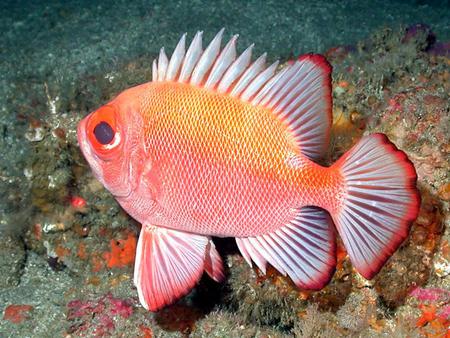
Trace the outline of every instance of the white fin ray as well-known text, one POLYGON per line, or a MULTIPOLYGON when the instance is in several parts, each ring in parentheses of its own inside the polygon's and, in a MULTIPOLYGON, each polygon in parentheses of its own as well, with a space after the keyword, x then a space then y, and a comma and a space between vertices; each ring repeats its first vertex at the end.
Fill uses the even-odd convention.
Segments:
POLYGON ((285 72, 289 70, 289 68, 285 67, 268 81, 257 95, 257 96, 252 99, 252 104, 256 105, 260 104, 263 98, 265 99, 273 87, 277 85, 279 79, 283 76, 285 72))
POLYGON ((264 69, 266 58, 266 53, 265 53, 259 57, 244 73, 236 84, 233 89, 230 93, 231 96, 239 97, 241 93, 253 79, 254 78, 264 69))
POLYGON ((244 242, 239 238, 235 238, 237 246, 243 257, 250 267, 252 267, 252 263, 251 256, 246 247, 246 242, 244 242))
POLYGON ((261 88, 274 74, 279 62, 277 61, 263 71, 257 76, 255 78, 247 87, 242 93, 240 97, 241 97, 241 99, 245 101, 249 101, 261 88))
POLYGON ((265 98, 257 97, 258 104, 268 107, 281 119, 287 123, 292 134, 302 153, 311 159, 315 160, 323 156, 328 145, 331 126, 331 85, 330 76, 331 68, 323 57, 318 55, 306 55, 287 67, 288 68, 275 84, 270 84, 271 89, 262 88, 261 93, 268 91, 265 98))
POLYGON ((157 60, 155 60, 157 59, 153 60, 152 65, 152 81, 154 82, 158 81, 158 75, 157 64, 157 60))
POLYGON ((193 71, 191 78, 190 83, 194 85, 200 85, 203 81, 205 76, 215 61, 220 51, 220 47, 224 29, 221 29, 208 46, 203 53, 201 57, 193 71))
POLYGON ((291 71, 286 74, 280 81, 281 85, 280 88, 274 88, 274 97, 270 100, 269 107, 274 109, 284 97, 290 93, 299 79, 299 74, 301 74, 301 64, 296 63, 291 66, 291 71))
POLYGON ((327 212, 317 207, 305 207, 300 209, 297 216, 289 223, 274 232, 252 237, 236 238, 239 249, 250 266, 252 259, 265 274, 267 262, 284 275, 288 275, 298 287, 309 289, 321 289, 331 278, 336 265, 336 248, 333 224, 327 212))
POLYGON ((186 53, 185 59, 183 63, 179 79, 178 82, 187 82, 190 78, 193 70, 203 51, 202 48, 202 38, 203 32, 199 30, 196 34, 191 44, 186 53))
POLYGON ((261 102, 262 105, 266 105, 270 108, 272 108, 286 92, 287 88, 286 84, 296 75, 300 66, 298 64, 294 64, 294 65, 286 67, 286 71, 282 77, 278 81, 271 89, 267 94, 267 95, 261 102))
POLYGON ((223 281, 225 277, 224 271, 223 262, 212 240, 210 238, 209 243, 207 247, 204 268, 210 277, 217 282, 223 281))
POLYGON ((236 58, 236 42, 239 35, 234 35, 228 43, 224 48, 221 53, 218 57, 205 84, 205 88, 209 89, 213 89, 224 73, 230 65, 236 58))
MULTIPOLYGON (((284 115, 288 115, 289 111, 285 109, 286 106, 303 91, 304 91, 307 86, 305 82, 310 80, 311 76, 310 70, 306 70, 308 71, 304 74, 302 78, 300 79, 296 77, 292 79, 286 84, 287 92, 285 96, 281 98, 281 100, 275 105, 274 110, 276 112, 284 115)), ((304 72, 304 66, 298 70, 304 72)))
POLYGON ((168 59, 165 53, 164 48, 165 47, 161 48, 158 60, 158 79, 159 81, 163 81, 165 78, 168 65, 168 59))
POLYGON ((217 91, 221 93, 227 92, 234 81, 238 79, 246 69, 250 63, 252 54, 252 50, 255 44, 252 44, 238 57, 228 69, 224 75, 218 86, 217 91))
POLYGON ((165 306, 171 304, 190 291, 201 277, 204 270, 215 280, 220 283, 225 277, 221 258, 210 238, 206 236, 147 225, 143 224, 137 245, 134 276, 134 283, 137 289, 140 302, 147 310, 156 311, 165 306))
POLYGON ((252 266, 251 262, 253 260, 258 268, 265 274, 266 272, 267 260, 256 250, 255 250, 254 246, 250 244, 250 241, 245 238, 236 238, 236 242, 240 250, 244 257, 244 258, 250 266, 252 266))
POLYGON ((221 50, 221 42, 224 30, 217 33, 204 52, 202 48, 202 32, 197 32, 185 54, 185 34, 179 41, 169 62, 163 48, 160 53, 159 59, 153 63, 152 76, 153 81, 176 81, 182 83, 188 83, 231 96, 256 106, 262 106, 270 110, 287 125, 288 130, 301 153, 313 160, 323 157, 328 145, 331 126, 331 67, 322 56, 313 54, 305 55, 285 67, 276 74, 277 62, 268 67, 265 66, 266 56, 265 52, 251 64, 253 44, 240 55, 236 55, 236 43, 238 36, 234 35, 221 50))
MULTIPOLYGON (((284 115, 288 116, 292 116, 292 112, 296 110, 302 105, 308 105, 308 101, 310 103, 315 100, 321 100, 320 90, 319 86, 316 82, 315 84, 311 86, 298 84, 294 91, 292 90, 291 95, 288 95, 280 101, 275 109, 276 112, 280 112, 283 111, 284 115)), ((315 82, 321 76, 316 72, 311 72, 306 75, 303 81, 308 81, 315 82)), ((318 102, 314 107, 325 109, 325 107, 318 102)), ((310 119, 312 114, 306 114, 310 119)), ((305 116, 306 112, 300 115, 305 116)), ((314 116, 321 116, 318 114, 314 116)))
POLYGON ((360 274, 367 279, 373 278, 402 243, 408 235, 412 222, 416 219, 420 205, 420 197, 416 187, 417 176, 413 165, 404 153, 396 148, 383 134, 373 134, 364 137, 337 162, 333 165, 342 175, 346 188, 345 197, 337 213, 333 214, 333 220, 346 248, 352 263, 360 274))
POLYGON ((170 60, 167 71, 165 80, 172 81, 170 80, 175 80, 180 70, 180 67, 184 58, 185 54, 185 46, 186 34, 185 32, 175 48, 170 60))

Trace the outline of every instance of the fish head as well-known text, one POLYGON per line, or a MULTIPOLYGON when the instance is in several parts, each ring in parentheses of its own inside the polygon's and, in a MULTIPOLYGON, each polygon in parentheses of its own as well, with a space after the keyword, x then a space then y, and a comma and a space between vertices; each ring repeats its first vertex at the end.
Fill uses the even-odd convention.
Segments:
POLYGON ((79 122, 77 130, 78 143, 83 154, 90 166, 96 178, 117 198, 126 198, 131 195, 138 185, 144 159, 144 144, 142 136, 142 119, 139 113, 139 94, 142 88, 136 87, 123 92, 115 99, 91 113, 79 122))

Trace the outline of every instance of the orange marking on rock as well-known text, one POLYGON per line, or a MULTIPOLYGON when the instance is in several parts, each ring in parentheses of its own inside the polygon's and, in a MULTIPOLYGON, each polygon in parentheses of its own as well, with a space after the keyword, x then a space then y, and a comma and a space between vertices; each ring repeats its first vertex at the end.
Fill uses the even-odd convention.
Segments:
POLYGON ((100 258, 98 254, 94 254, 91 259, 91 263, 92 267, 91 268, 92 272, 99 272, 104 266, 104 261, 100 258))
POLYGON ((86 202, 82 197, 78 196, 73 196, 71 199, 71 205, 76 209, 81 209, 85 207, 86 207, 87 203, 86 202))
POLYGON ((38 241, 40 241, 42 237, 42 228, 41 224, 37 223, 33 226, 33 233, 35 237, 38 241))
POLYGON ((436 319, 436 306, 434 305, 419 305, 420 310, 422 311, 422 315, 417 319, 416 323, 416 327, 422 327, 424 326, 435 319, 436 319))
POLYGON ((70 249, 63 247, 62 245, 58 245, 55 249, 55 252, 58 257, 60 259, 70 254, 71 253, 70 249))
POLYGON ((103 255, 107 262, 107 266, 110 268, 117 267, 122 267, 133 264, 135 259, 135 254, 137 242, 136 237, 132 234, 128 234, 127 239, 111 240, 110 242, 111 248, 111 252, 107 252, 103 255))
POLYGON ((348 88, 349 84, 349 82, 344 80, 343 80, 339 82, 338 85, 340 87, 344 88, 348 88))
POLYGON ((87 258, 86 245, 82 242, 80 242, 78 246, 77 256, 81 259, 84 260, 88 259, 87 258))
POLYGON ((15 324, 18 324, 22 322, 28 318, 28 312, 30 312, 33 308, 33 306, 29 305, 25 305, 13 304, 6 307, 3 318, 5 320, 7 320, 15 324))
POLYGON ((151 328, 146 326, 142 324, 139 327, 139 328, 143 334, 143 338, 152 338, 153 336, 153 332, 151 328))

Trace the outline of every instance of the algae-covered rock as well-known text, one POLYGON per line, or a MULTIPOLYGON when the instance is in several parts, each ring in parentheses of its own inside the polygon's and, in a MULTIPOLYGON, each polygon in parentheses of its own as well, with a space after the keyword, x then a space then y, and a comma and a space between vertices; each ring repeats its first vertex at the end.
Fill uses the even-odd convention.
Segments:
POLYGON ((17 286, 20 282, 20 278, 22 274, 25 262, 26 257, 25 248, 23 241, 16 237, 11 236, 4 234, 1 239, 0 244, 0 289, 17 286))

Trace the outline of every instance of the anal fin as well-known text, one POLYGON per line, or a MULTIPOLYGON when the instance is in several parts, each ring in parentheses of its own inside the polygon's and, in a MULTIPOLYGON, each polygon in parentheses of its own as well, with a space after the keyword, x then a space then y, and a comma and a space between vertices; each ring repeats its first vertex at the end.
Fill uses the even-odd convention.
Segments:
POLYGON ((139 239, 137 249, 134 276, 134 282, 137 288, 140 302, 148 310, 155 311, 174 302, 191 291, 202 275, 204 270, 216 281, 221 281, 224 277, 222 261, 210 237, 153 226, 143 225, 139 239))
POLYGON ((335 235, 332 222, 327 212, 317 207, 302 207, 294 220, 274 232, 254 237, 236 238, 237 246, 250 266, 252 259, 265 274, 266 262, 270 264, 284 275, 288 275, 299 288, 319 290, 328 283, 334 272, 336 264, 336 250, 335 235))
POLYGON ((212 241, 213 240, 209 240, 206 252, 205 262, 204 269, 211 278, 217 282, 223 281, 225 277, 222 259, 221 258, 212 241))

